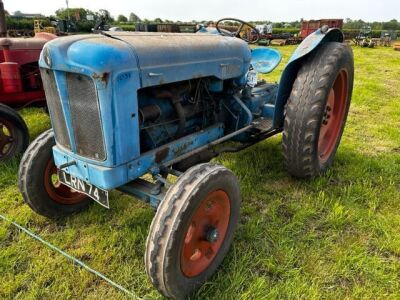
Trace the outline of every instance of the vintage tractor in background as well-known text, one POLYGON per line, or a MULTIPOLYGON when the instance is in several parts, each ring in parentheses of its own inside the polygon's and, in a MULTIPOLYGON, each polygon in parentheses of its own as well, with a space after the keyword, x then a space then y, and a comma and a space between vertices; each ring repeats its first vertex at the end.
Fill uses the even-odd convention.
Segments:
POLYGON ((241 38, 247 36, 249 30, 258 30, 241 20, 237 32, 232 33, 217 27, 197 33, 154 33, 102 32, 96 35, 82 35, 59 38, 46 44, 41 54, 40 65, 53 130, 46 131, 31 144, 22 158, 19 171, 19 187, 26 203, 36 212, 46 217, 57 218, 83 210, 94 200, 109 208, 109 190, 117 189, 146 201, 157 210, 148 235, 145 257, 146 270, 154 286, 165 296, 180 299, 185 298, 208 279, 221 263, 229 248, 238 222, 241 199, 238 180, 230 169, 208 162, 220 153, 238 151, 283 131, 283 154, 289 174, 301 178, 315 176, 324 172, 331 166, 343 132, 352 94, 354 70, 352 50, 343 41, 342 31, 325 26, 308 36, 296 50, 284 70, 279 84, 257 80, 257 75, 271 72, 281 61, 280 52, 267 48, 251 49, 241 38))
POLYGON ((46 105, 44 93, 38 65, 38 61, 41 50, 46 42, 56 37, 55 35, 48 33, 38 33, 32 38, 6 38, 7 30, 3 2, 0 0, 0 162, 5 161, 23 152, 29 144, 29 133, 26 125, 24 121, 15 109, 25 107, 33 104, 46 105))
POLYGON ((372 30, 371 26, 365 25, 360 30, 358 34, 353 40, 354 44, 358 46, 364 47, 373 48, 376 46, 374 39, 372 39, 372 30))
POLYGON ((387 47, 391 47, 393 41, 396 41, 397 37, 397 32, 394 30, 389 30, 387 31, 383 31, 381 32, 381 36, 379 42, 379 46, 387 47))

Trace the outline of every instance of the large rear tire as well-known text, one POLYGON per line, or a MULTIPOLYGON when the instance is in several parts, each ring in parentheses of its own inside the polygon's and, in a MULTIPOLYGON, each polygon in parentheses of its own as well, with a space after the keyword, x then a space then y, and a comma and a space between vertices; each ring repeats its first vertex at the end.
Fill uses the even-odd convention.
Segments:
POLYGON ((55 144, 53 129, 44 132, 33 141, 26 151, 22 158, 19 169, 19 188, 22 194, 24 201, 37 213, 49 218, 61 218, 73 213, 78 212, 86 208, 92 201, 85 195, 72 190, 59 182, 57 175, 57 170, 53 159, 52 148, 55 144))
POLYGON ((315 176, 326 171, 332 164, 344 129, 352 95, 354 72, 353 55, 350 46, 337 42, 329 42, 317 49, 304 63, 299 71, 286 107, 286 111, 282 143, 286 166, 291 175, 302 178, 315 176))
POLYGON ((195 166, 186 171, 169 190, 160 205, 152 222, 147 240, 145 259, 146 271, 153 284, 164 296, 176 299, 184 299, 207 280, 216 270, 227 253, 232 242, 235 229, 239 219, 240 204, 241 200, 238 182, 236 176, 229 170, 222 166, 207 163, 195 166))
POLYGON ((11 108, 5 105, 0 103, 0 162, 4 162, 8 160, 17 155, 22 154, 27 147, 29 143, 29 133, 25 122, 17 112, 11 108))

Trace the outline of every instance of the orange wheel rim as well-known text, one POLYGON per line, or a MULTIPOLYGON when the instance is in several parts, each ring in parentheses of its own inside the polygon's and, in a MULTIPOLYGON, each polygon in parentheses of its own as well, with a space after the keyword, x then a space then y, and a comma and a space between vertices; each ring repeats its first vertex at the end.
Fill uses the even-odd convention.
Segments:
POLYGON ((72 205, 77 204, 83 201, 87 196, 81 193, 75 191, 66 186, 59 182, 57 173, 57 169, 54 163, 54 161, 52 157, 47 164, 45 169, 44 176, 44 186, 46 191, 54 202, 65 205, 72 205))
POLYGON ((185 237, 181 249, 181 269, 184 275, 188 277, 193 277, 202 273, 212 262, 223 244, 228 228, 230 217, 230 202, 229 197, 225 191, 221 190, 217 190, 208 194, 198 207, 191 218, 189 225, 185 233, 185 237))
POLYGON ((345 114, 348 94, 348 75, 346 70, 342 69, 337 76, 328 96, 328 100, 324 111, 324 115, 322 120, 318 142, 318 153, 320 162, 325 163, 334 151, 337 141, 340 135, 345 114))

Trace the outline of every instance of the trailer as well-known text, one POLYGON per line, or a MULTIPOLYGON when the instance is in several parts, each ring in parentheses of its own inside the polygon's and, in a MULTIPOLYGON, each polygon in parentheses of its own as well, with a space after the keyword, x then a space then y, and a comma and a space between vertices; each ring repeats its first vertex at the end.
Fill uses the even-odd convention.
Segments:
POLYGON ((301 43, 305 38, 320 28, 324 26, 328 26, 328 28, 333 28, 342 29, 343 25, 343 19, 320 19, 317 20, 302 21, 300 31, 298 34, 285 33, 273 34, 275 33, 270 33, 261 37, 261 42, 268 45, 270 44, 282 46, 287 45, 297 45, 301 43), (264 41, 268 40, 268 42, 264 41))
POLYGON ((326 25, 330 28, 335 28, 342 29, 343 25, 343 19, 318 19, 320 20, 316 20, 302 21, 301 26, 299 37, 303 39, 305 38, 323 26, 326 25))

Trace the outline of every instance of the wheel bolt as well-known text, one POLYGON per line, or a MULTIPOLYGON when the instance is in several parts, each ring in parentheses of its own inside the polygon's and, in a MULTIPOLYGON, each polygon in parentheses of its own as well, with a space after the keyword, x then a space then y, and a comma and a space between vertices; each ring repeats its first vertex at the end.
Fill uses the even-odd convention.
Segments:
POLYGON ((201 249, 195 249, 195 250, 190 258, 190 260, 195 261, 201 258, 202 254, 203 253, 199 250, 201 249))
POLYGON ((331 107, 329 106, 328 105, 326 109, 328 112, 331 111, 331 107))
POLYGON ((210 201, 208 202, 207 203, 207 208, 212 208, 213 204, 213 203, 214 202, 210 201))

